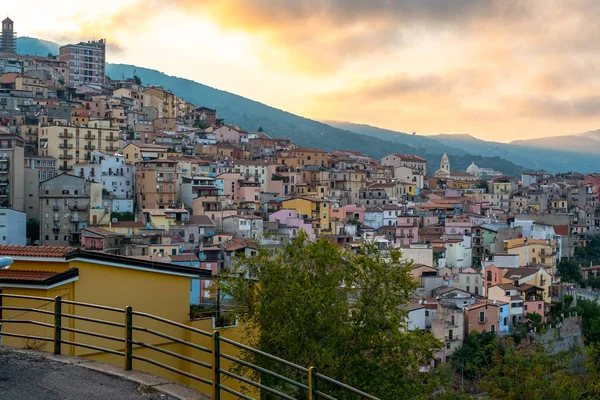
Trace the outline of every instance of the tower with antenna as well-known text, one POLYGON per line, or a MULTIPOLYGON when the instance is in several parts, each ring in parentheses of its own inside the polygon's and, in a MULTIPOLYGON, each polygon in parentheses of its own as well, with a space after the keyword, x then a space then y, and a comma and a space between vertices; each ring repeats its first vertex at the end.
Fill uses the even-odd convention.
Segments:
POLYGON ((8 17, 2 21, 2 30, 0 38, 0 53, 15 54, 17 53, 16 42, 16 32, 14 32, 14 22, 8 17))

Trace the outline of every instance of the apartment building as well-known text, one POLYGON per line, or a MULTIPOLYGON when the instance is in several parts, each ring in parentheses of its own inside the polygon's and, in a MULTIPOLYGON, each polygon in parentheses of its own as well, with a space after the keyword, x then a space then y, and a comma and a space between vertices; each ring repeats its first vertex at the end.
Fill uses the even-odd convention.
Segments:
POLYGON ((24 160, 24 142, 21 137, 14 135, 4 135, 0 134, 0 208, 11 208, 20 211, 24 211, 24 174, 23 170, 24 160))
POLYGON ((131 165, 125 163, 125 156, 118 154, 105 153, 98 151, 94 151, 88 164, 77 164, 74 168, 74 175, 102 184, 104 202, 109 205, 111 210, 115 212, 134 212, 135 166, 131 165))
POLYGON ((327 167, 331 156, 326 152, 318 149, 308 148, 293 148, 295 149, 281 151, 278 155, 277 160, 277 164, 297 168, 301 168, 305 166, 314 165, 327 167))
POLYGON ((177 161, 165 160, 147 160, 135 164, 135 190, 138 209, 153 209, 176 208, 177 202, 177 188, 178 184, 177 161))
POLYGON ((67 63, 66 85, 70 87, 75 87, 86 84, 103 85, 105 77, 105 66, 106 44, 105 38, 95 41, 81 42, 77 44, 71 44, 60 47, 60 61, 67 63))
POLYGON ((111 126, 110 121, 104 120, 91 120, 87 126, 60 125, 42 124, 39 131, 38 143, 40 154, 46 156, 51 156, 57 159, 59 164, 58 171, 72 173, 74 165, 90 160, 93 151, 98 150, 111 153, 115 153, 119 151, 119 129, 111 126))
POLYGON ((161 145, 149 143, 145 143, 141 141, 133 141, 125 146, 122 153, 124 154, 126 163, 133 164, 139 162, 139 161, 165 159, 167 158, 167 148, 161 145))
POLYGON ((29 156, 24 158, 24 168, 23 172, 24 186, 24 210, 27 215, 27 219, 38 219, 40 214, 39 203, 39 183, 52 178, 58 174, 56 161, 53 157, 47 156, 39 156, 29 156))
POLYGON ((88 181, 82 178, 67 174, 62 174, 40 183, 39 201, 40 205, 40 245, 59 246, 79 245, 81 230, 91 224, 94 225, 110 221, 110 215, 102 207, 102 189, 101 184, 88 181))

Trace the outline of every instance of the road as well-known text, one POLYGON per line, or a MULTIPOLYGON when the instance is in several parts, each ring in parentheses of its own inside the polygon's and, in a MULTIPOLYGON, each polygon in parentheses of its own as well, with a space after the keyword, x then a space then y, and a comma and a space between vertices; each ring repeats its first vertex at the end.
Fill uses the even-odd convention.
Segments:
POLYGON ((151 389, 146 389, 133 382, 128 381, 75 365, 61 363, 41 358, 36 356, 0 350, 0 399, 5 400, 144 400, 176 400, 172 398, 156 392, 151 389))

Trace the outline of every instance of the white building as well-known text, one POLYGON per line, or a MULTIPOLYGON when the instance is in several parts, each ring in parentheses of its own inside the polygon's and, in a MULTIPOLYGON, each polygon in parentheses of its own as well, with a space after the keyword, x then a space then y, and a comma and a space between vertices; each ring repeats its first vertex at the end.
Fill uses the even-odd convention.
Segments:
POLYGON ((26 213, 10 209, 1 208, 0 211, 0 244, 5 245, 26 245, 26 213))
POLYGON ((114 212, 134 212, 133 206, 135 191, 135 167, 125 163, 125 156, 118 154, 109 154, 98 151, 94 151, 88 164, 78 164, 74 166, 74 175, 81 177, 93 182, 101 183, 103 191, 103 202, 114 212))
POLYGON ((411 303, 406 306, 407 316, 407 327, 409 331, 420 330, 424 331, 426 328, 426 308, 424 304, 418 303, 411 303))
POLYGON ((263 221, 260 217, 252 215, 231 215, 223 218, 222 222, 223 226, 222 227, 224 232, 233 234, 237 237, 245 238, 258 239, 262 237, 263 233, 263 221))

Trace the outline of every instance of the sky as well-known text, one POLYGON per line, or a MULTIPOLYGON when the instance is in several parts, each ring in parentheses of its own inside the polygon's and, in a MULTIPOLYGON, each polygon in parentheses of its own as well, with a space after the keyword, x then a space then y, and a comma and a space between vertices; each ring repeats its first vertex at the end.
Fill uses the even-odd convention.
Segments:
POLYGON ((470 134, 481 139, 508 142, 513 140, 579 133, 600 128, 600 23, 600 0, 112 0, 22 0, 4 3, 1 11, 13 18, 18 36, 29 36, 64 43, 103 38, 108 40, 107 62, 133 64, 184 77, 313 119, 357 122, 405 132, 470 134))

